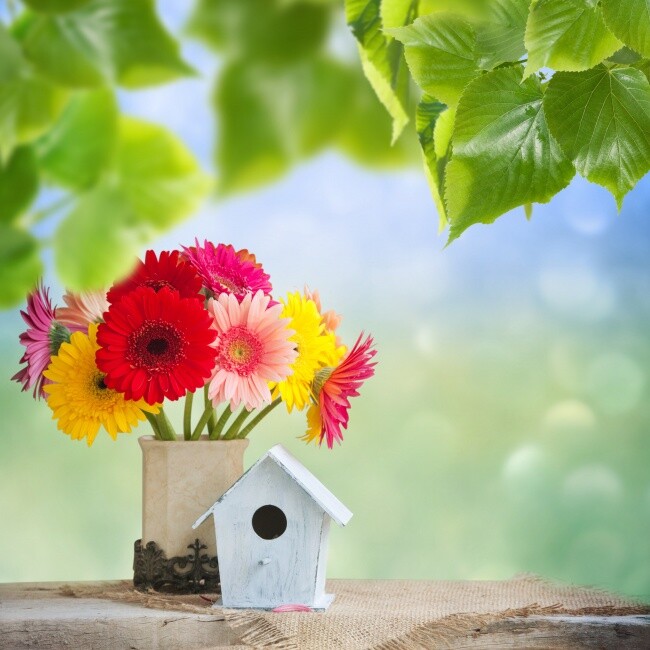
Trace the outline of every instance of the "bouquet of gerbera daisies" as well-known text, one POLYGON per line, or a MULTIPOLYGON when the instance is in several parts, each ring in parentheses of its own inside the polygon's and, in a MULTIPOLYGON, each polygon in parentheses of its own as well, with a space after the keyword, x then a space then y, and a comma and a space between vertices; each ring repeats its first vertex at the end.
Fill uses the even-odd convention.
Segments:
POLYGON ((102 426, 115 440, 118 433, 129 432, 141 421, 147 418, 158 440, 180 439, 164 410, 164 402, 185 398, 182 440, 196 440, 205 434, 212 440, 243 438, 282 401, 289 412, 308 408, 305 441, 326 441, 329 448, 342 439, 342 428, 347 428, 350 397, 357 396, 360 385, 375 372, 373 338, 360 335, 350 351, 341 343, 335 332, 341 319, 332 311, 322 313, 318 292, 291 293, 279 302, 273 299, 270 278, 252 253, 228 245, 197 242, 193 246, 158 254, 148 251, 131 276, 111 287, 108 292, 65 293, 65 307, 53 308, 48 291, 40 283, 28 298, 26 311, 20 312, 29 328, 19 338, 26 349, 21 370, 13 377, 25 390, 33 388, 35 398, 45 397, 60 430, 91 445, 102 426), (198 389, 202 389, 202 414, 193 422, 193 400, 198 389))

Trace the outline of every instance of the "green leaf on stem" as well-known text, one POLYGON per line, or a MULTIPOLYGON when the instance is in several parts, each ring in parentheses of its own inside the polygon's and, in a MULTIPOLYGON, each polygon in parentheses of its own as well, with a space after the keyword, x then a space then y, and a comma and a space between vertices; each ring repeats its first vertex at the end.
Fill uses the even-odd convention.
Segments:
POLYGON ((77 10, 57 15, 33 14, 23 27, 23 47, 26 57, 37 66, 40 72, 57 83, 73 87, 86 87, 117 83, 130 89, 167 82, 194 72, 180 57, 178 45, 159 20, 152 0, 91 0, 77 10))
POLYGON ((215 102, 221 121, 221 130, 216 157, 220 175, 220 191, 225 194, 246 189, 275 179, 300 159, 313 154, 336 138, 349 108, 349 99, 352 88, 350 71, 344 65, 323 57, 299 61, 290 66, 280 66, 250 63, 242 61, 228 65, 221 75, 215 98, 215 102))
POLYGON ((533 213, 533 204, 531 203, 527 203, 525 204, 524 205, 524 211, 526 219, 529 221, 531 220, 533 213))
POLYGON ((650 8, 647 0, 601 0, 600 4, 602 8, 605 21, 610 30, 622 41, 633 50, 645 57, 650 57, 650 8))
POLYGON ((7 307, 17 304, 24 300, 26 294, 33 289, 42 272, 42 266, 39 255, 37 240, 30 234, 10 225, 0 224, 0 306, 7 307))
POLYGON ((521 82, 521 67, 497 69, 472 82, 465 91, 458 107, 453 134, 453 153, 446 172, 446 196, 451 224, 450 241, 458 237, 466 228, 476 223, 491 223, 500 215, 515 207, 533 202, 546 202, 569 183, 575 172, 573 167, 549 132, 543 106, 543 87, 537 78, 529 78, 521 82))
POLYGON ((404 26, 412 22, 416 16, 417 1, 389 0, 345 0, 346 20, 358 42, 360 56, 365 75, 381 102, 389 113, 393 121, 392 142, 396 141, 409 121, 408 111, 409 77, 403 54, 405 49, 402 43, 394 39, 387 30, 404 26))
POLYGON ((444 174, 450 151, 451 132, 453 127, 454 110, 447 109, 445 105, 429 96, 424 95, 418 105, 416 113, 416 128, 422 151, 425 168, 425 172, 439 216, 440 230, 444 229, 448 225, 446 208, 444 200, 444 174), (441 136, 436 138, 436 128, 443 114, 447 116, 446 123, 451 123, 451 128, 445 128, 441 136))
POLYGON ((33 74, 30 66, 23 58, 19 45, 1 24, 0 27, 0 160, 5 159, 16 145, 34 139, 46 130, 57 118, 64 106, 67 99, 67 93, 33 74))
POLYGON ((559 71, 579 71, 589 69, 609 57, 622 48, 622 44, 607 28, 603 20, 600 7, 589 0, 534 0, 531 5, 526 30, 526 45, 529 52, 524 75, 528 76, 547 66, 559 71))
POLYGON ((22 146, 15 149, 10 157, 4 164, 0 161, 0 222, 5 224, 13 222, 29 207, 36 195, 39 184, 39 175, 36 157, 32 148, 27 146, 22 146))
POLYGON ((549 83, 544 102, 544 107, 551 131, 565 153, 573 162, 578 172, 587 179, 606 187, 615 197, 620 210, 624 195, 650 170, 650 85, 643 72, 631 67, 609 69, 603 64, 593 69, 576 73, 556 73, 549 83))
POLYGON ((78 9, 89 2, 91 0, 24 0, 25 4, 31 9, 38 12, 49 14, 64 13, 78 9))
POLYGON ((290 63, 316 53, 322 49, 327 36, 331 12, 330 8, 321 3, 289 2, 285 0, 199 0, 188 25, 188 32, 231 60, 244 60, 271 63, 290 63))
POLYGON ((61 223, 54 236, 55 265, 62 282, 72 290, 96 289, 108 286, 117 278, 125 275, 130 271, 144 238, 138 228, 138 219, 119 188, 100 186, 81 196, 77 204, 61 223))
POLYGON ((56 124, 36 144, 41 167, 46 177, 60 185, 76 190, 82 190, 95 184, 111 162, 115 150, 117 139, 118 112, 116 100, 112 92, 107 89, 79 93, 72 99, 56 124))
POLYGON ((201 169, 197 160, 182 142, 171 132, 164 127, 132 118, 122 117, 119 122, 117 150, 115 164, 120 188, 140 223, 154 229, 152 235, 178 223, 198 208, 212 186, 211 180, 201 169))
POLYGON ((418 18, 411 26, 386 30, 404 45, 406 60, 414 80, 423 91, 450 106, 456 105, 463 90, 480 72, 477 61, 476 42, 476 34, 469 22, 450 14, 434 14, 418 18))
POLYGON ((376 168, 391 168, 418 161, 419 155, 416 139, 411 131, 413 127, 409 124, 406 128, 407 133, 391 146, 392 120, 363 76, 361 70, 352 70, 352 91, 338 135, 335 142, 338 148, 351 158, 361 164, 376 168))
POLYGON ((530 0, 491 0, 484 3, 484 9, 472 22, 476 31, 477 41, 476 49, 479 67, 485 70, 490 70, 503 63, 518 61, 526 52, 524 37, 529 9, 530 0))

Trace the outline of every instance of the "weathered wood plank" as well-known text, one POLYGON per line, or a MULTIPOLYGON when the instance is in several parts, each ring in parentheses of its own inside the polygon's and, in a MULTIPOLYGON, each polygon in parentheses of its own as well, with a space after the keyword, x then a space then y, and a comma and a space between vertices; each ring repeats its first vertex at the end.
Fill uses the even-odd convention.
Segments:
MULTIPOLYGON (((59 583, 0 585, 0 648, 7 650, 77 648, 92 650, 173 650, 206 648, 245 648, 232 630, 219 610, 206 609, 206 613, 147 608, 142 605, 73 595, 83 594, 88 588, 87 584, 65 586, 59 583)), ((454 649, 545 648, 552 650, 579 648, 595 648, 618 650, 647 650, 650 646, 650 615, 593 616, 570 616, 553 614, 546 616, 532 616, 488 621, 475 626, 465 623, 451 626, 432 624, 441 646, 454 649)), ((417 640, 402 637, 394 647, 401 649, 432 647, 429 642, 416 646, 417 640)), ((119 583, 101 583, 95 587, 109 589, 119 583)), ((429 626, 424 626, 422 638, 431 639, 429 626)), ((357 623, 359 613, 348 612, 357 623)), ((401 583, 403 588, 413 583, 401 583)))
POLYGON ((488 624, 463 636, 449 639, 445 647, 455 650, 497 648, 522 648, 556 650, 585 649, 590 648, 606 650, 648 650, 650 646, 650 616, 559 616, 552 616, 505 619, 488 624))
POLYGON ((225 621, 223 615, 203 615, 172 611, 148 609, 141 606, 96 599, 63 598, 57 599, 3 600, 0 604, 0 648, 14 649, 32 648, 55 649, 64 648, 82 648, 90 650, 146 649, 175 650, 182 648, 194 649, 218 646, 232 647, 238 641, 225 621))

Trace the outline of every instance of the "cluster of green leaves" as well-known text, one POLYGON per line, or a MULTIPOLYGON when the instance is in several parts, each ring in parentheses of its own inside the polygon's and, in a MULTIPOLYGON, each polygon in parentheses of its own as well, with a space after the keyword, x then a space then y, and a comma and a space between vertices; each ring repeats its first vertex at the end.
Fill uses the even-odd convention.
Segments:
POLYGON ((193 72, 179 55, 178 45, 159 22, 151 0, 25 0, 24 11, 7 26, 0 26, 0 304, 9 305, 22 300, 42 271, 41 250, 51 244, 57 270, 64 283, 75 289, 104 286, 129 268, 140 245, 192 212, 209 188, 209 180, 185 146, 171 133, 160 126, 120 115, 115 96, 115 87, 137 88, 170 81, 193 72), (64 214, 50 242, 39 241, 33 232, 38 221, 54 213, 64 214), (37 212, 32 207, 40 191, 50 187, 49 195, 63 197, 37 212))
MULTIPOLYGON (((42 250, 52 246, 57 273, 66 286, 77 290, 103 286, 127 271, 138 247, 191 214, 213 184, 181 141, 165 128, 121 115, 115 95, 118 88, 134 89, 173 81, 195 73, 181 58, 177 41, 166 31, 156 14, 154 0, 21 0, 10 4, 20 10, 8 25, 0 25, 0 307, 20 302, 42 272, 42 250), (53 217, 59 219, 54 236, 46 241, 37 237, 39 220, 53 217)), ((215 157, 220 194, 242 191, 278 178, 295 163, 327 147, 336 147, 361 164, 384 167, 413 162, 418 157, 415 140, 404 139, 391 147, 391 120, 366 82, 359 63, 333 54, 331 44, 342 9, 340 0, 197 0, 187 32, 217 52, 221 60, 214 86, 213 102, 218 124, 215 157)))
POLYGON ((390 147, 391 121, 369 88, 357 63, 344 61, 331 52, 329 40, 341 7, 339 0, 199 0, 189 25, 189 32, 219 54, 224 62, 215 82, 213 101, 219 122, 215 153, 219 190, 223 194, 244 190, 279 177, 298 161, 314 154, 326 147, 337 147, 359 163, 375 166, 398 165, 413 159, 413 147, 406 141, 390 147))
POLYGON ((489 223, 513 208, 523 205, 529 218, 533 202, 544 203, 569 184, 576 172, 612 192, 620 209, 624 195, 650 170, 650 13, 647 0, 346 0, 347 21, 358 42, 366 77, 393 119, 395 138, 408 121, 409 88, 405 68, 422 92, 414 116, 427 176, 443 227, 450 226, 450 242, 475 223, 489 223))

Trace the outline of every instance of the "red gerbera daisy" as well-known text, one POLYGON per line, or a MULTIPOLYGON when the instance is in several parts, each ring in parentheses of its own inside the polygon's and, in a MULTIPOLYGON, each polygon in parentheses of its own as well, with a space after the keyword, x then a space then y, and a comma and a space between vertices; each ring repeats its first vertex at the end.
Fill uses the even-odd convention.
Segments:
POLYGON ((265 295, 270 295, 272 288, 269 276, 251 253, 246 250, 236 251, 232 245, 221 244, 217 246, 206 240, 201 247, 197 239, 193 247, 183 247, 184 255, 195 268, 203 279, 205 287, 211 291, 216 299, 221 293, 234 294, 240 303, 247 294, 254 294, 261 290, 265 295))
POLYGON ((204 297, 200 292, 202 287, 202 282, 194 267, 180 259, 180 251, 162 251, 158 258, 153 250, 147 250, 145 257, 145 262, 139 261, 135 270, 128 278, 114 285, 107 294, 107 299, 110 304, 118 303, 124 296, 140 286, 146 286, 158 291, 165 287, 172 289, 176 289, 182 298, 197 298, 203 301, 204 297))
POLYGON ((318 438, 319 444, 326 440, 328 448, 332 448, 335 440, 339 442, 343 439, 341 428, 347 428, 350 408, 349 398, 360 395, 358 390, 366 379, 374 375, 375 362, 370 362, 377 352, 373 347, 373 340, 370 335, 362 342, 362 333, 350 352, 336 368, 326 367, 317 372, 312 387, 314 401, 307 413, 308 429, 303 439, 309 442, 318 438))
POLYGON ((152 287, 139 287, 109 307, 104 317, 106 321, 99 326, 97 340, 101 348, 96 354, 97 367, 106 374, 104 382, 108 387, 124 393, 126 398, 137 401, 142 398, 149 404, 161 403, 164 398, 176 400, 187 392, 203 386, 211 375, 215 364, 214 342, 217 335, 210 313, 195 298, 182 298, 176 290, 164 288, 157 292, 152 287))

